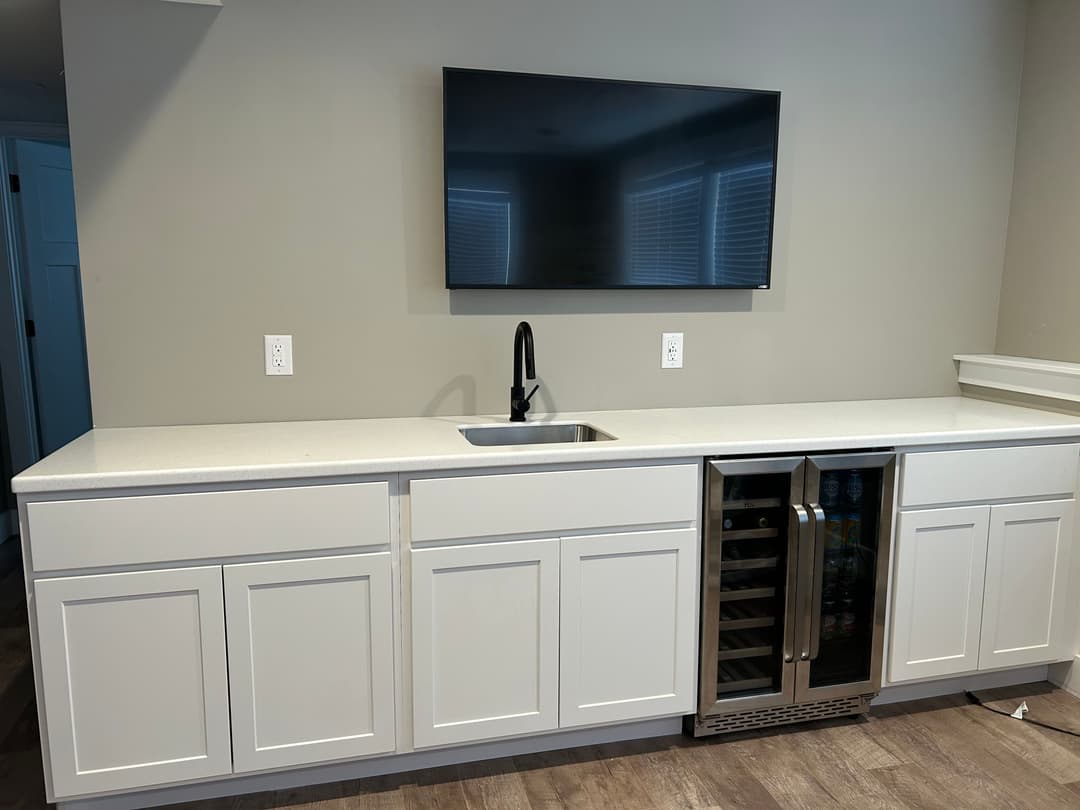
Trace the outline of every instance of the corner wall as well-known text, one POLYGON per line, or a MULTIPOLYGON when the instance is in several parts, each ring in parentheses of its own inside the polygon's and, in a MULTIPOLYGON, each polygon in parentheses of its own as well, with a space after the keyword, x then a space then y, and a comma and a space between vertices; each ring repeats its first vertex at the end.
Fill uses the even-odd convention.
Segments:
POLYGON ((996 353, 1080 363, 1080 4, 1074 0, 1033 0, 1030 6, 1025 52, 1014 180, 996 346, 996 353))

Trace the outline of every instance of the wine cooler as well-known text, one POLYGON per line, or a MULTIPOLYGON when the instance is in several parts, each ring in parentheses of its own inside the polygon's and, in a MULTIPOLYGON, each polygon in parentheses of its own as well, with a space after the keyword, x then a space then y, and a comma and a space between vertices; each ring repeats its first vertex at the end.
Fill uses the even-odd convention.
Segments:
POLYGON ((687 718, 687 728, 694 736, 865 712, 880 687, 887 579, 895 473, 895 455, 889 451, 854 454, 715 460, 706 465, 701 632, 700 688, 698 714, 687 718))

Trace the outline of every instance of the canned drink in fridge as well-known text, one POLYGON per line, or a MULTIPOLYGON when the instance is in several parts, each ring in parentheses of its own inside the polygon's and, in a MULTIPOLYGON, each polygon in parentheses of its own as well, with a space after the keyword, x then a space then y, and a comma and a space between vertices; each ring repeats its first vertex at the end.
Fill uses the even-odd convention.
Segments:
POLYGON ((859 547, 861 543, 861 537, 862 521, 859 513, 848 513, 843 520, 843 546, 849 550, 853 550, 859 547))
POLYGON ((835 512, 825 512, 824 539, 826 552, 834 551, 838 551, 843 547, 845 534, 844 527, 844 518, 842 514, 835 512))

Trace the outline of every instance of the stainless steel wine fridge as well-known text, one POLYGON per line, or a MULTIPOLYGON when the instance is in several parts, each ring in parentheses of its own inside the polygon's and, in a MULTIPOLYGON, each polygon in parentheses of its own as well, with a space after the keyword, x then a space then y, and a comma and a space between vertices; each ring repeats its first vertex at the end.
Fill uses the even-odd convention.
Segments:
POLYGON ((687 717, 687 730, 695 736, 866 712, 880 685, 895 473, 894 452, 867 452, 854 454, 714 460, 706 465, 699 706, 696 716, 687 717))

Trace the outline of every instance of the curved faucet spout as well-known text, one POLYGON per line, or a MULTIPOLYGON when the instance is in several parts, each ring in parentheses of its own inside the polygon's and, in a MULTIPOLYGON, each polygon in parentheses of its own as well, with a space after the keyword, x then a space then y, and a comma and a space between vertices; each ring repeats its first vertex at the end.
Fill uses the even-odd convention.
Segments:
POLYGON ((533 333, 529 322, 523 321, 517 325, 514 340, 514 354, 513 377, 511 390, 510 421, 517 422, 525 421, 525 413, 530 409, 530 399, 535 393, 539 386, 535 386, 526 397, 524 387, 524 381, 522 377, 522 362, 524 358, 525 376, 528 380, 534 380, 536 376, 535 367, 533 333))
POLYGON ((535 379, 534 338, 530 323, 523 321, 518 324, 515 332, 514 345, 514 375, 513 380, 514 386, 523 387, 522 372, 522 357, 524 353, 525 373, 527 379, 531 380, 535 379))

